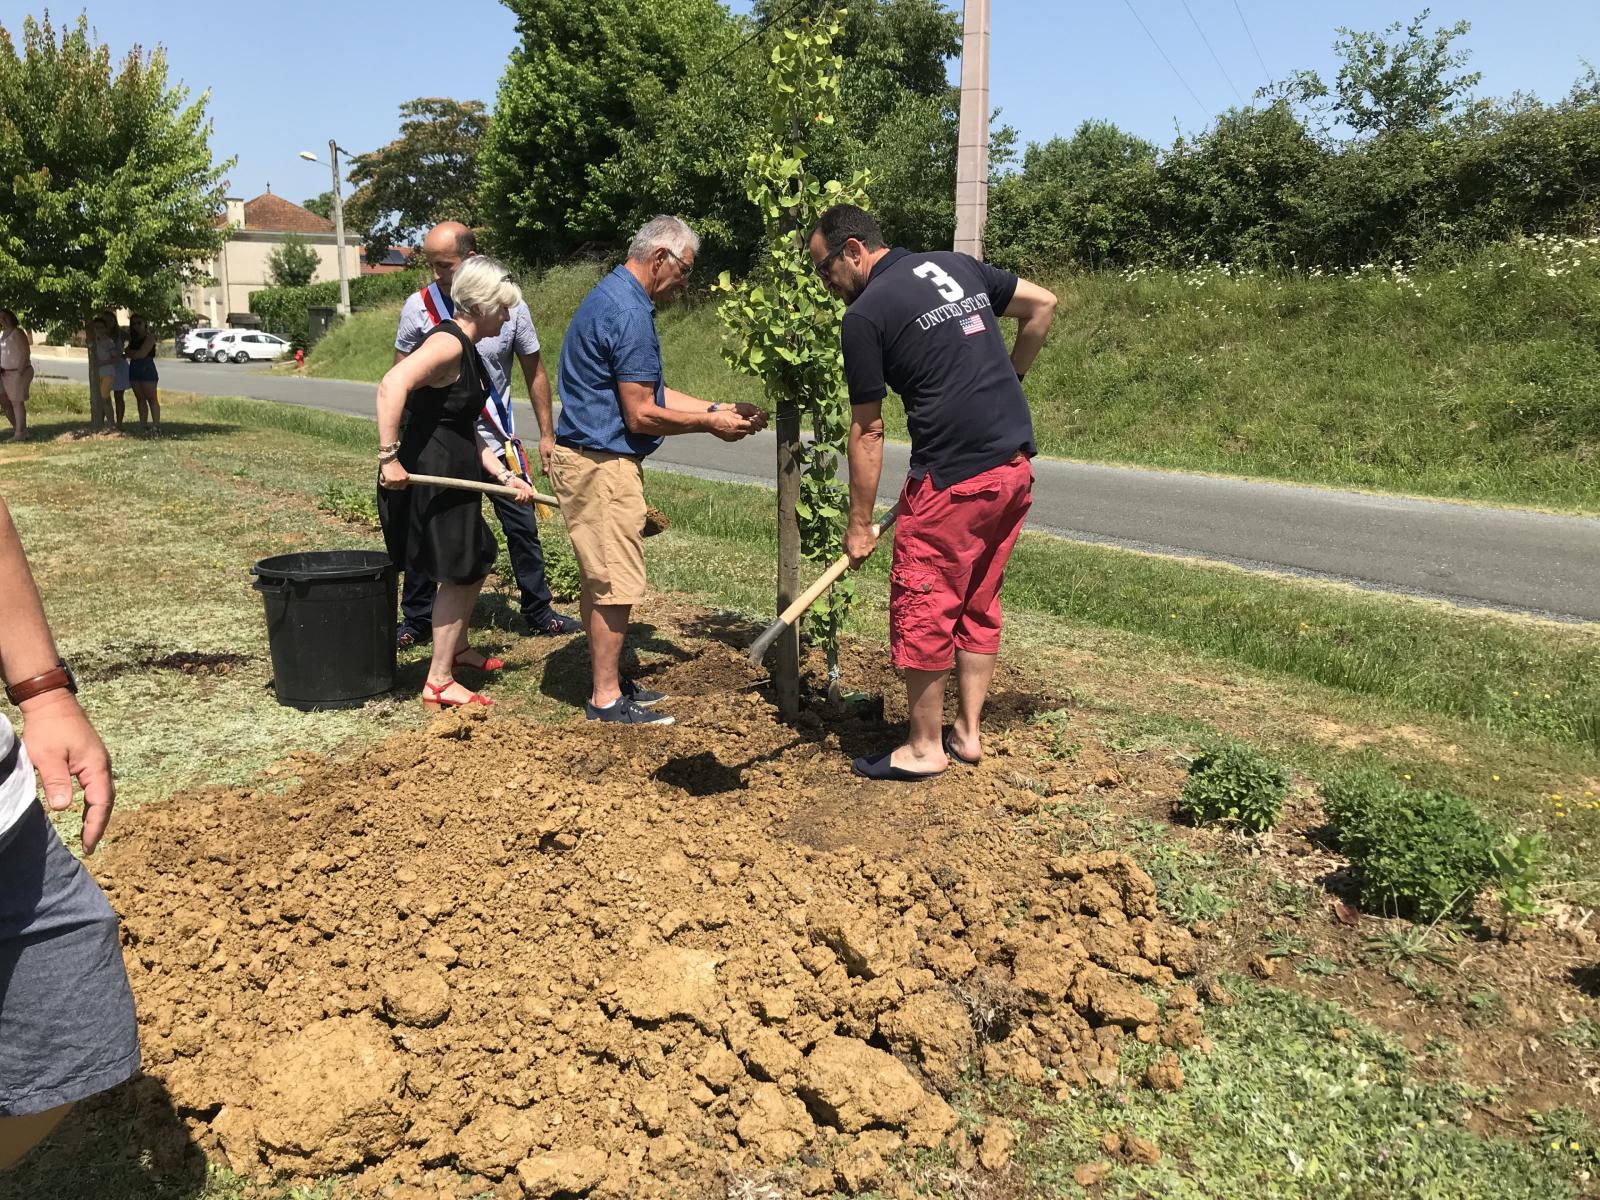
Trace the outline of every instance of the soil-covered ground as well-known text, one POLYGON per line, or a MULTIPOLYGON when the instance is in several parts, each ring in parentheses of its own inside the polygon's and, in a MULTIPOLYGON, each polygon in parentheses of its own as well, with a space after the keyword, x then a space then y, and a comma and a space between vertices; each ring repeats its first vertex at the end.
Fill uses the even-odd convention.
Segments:
MULTIPOLYGON (((989 713, 985 761, 915 785, 856 780, 848 759, 892 744, 904 699, 878 648, 848 651, 846 680, 885 701, 882 712, 830 708, 812 662, 812 705, 792 727, 777 720, 761 675, 739 652, 750 631, 717 616, 663 604, 640 666, 679 724, 644 731, 450 714, 344 762, 296 761, 294 783, 194 797, 128 814, 95 870, 121 916, 149 1074, 204 1151, 248 1177, 353 1175, 358 1191, 400 1197, 807 1195, 910 1187, 914 1151, 933 1150, 1004 1196, 1013 1135, 1005 1124, 961 1122, 951 1102, 972 1079, 1013 1080, 1063 1100, 1079 1089, 1182 1089, 1178 1052, 1207 1051, 1201 1001, 1229 1002, 1217 971, 1239 969, 1363 1004, 1360 1014, 1423 1042, 1436 1025, 1463 1040, 1507 1115, 1525 1102, 1589 1105, 1588 1064, 1542 1033, 1588 1002, 1576 965, 1592 957, 1594 937, 1582 928, 1541 932, 1540 952, 1483 938, 1471 947, 1473 986, 1496 981, 1515 1006, 1478 1031, 1448 1010, 1413 1003, 1432 958, 1395 973, 1376 962, 1338 976, 1298 975, 1292 964, 1353 951, 1375 926, 1339 898, 1341 863, 1315 839, 1321 816, 1309 799, 1255 849, 1264 871, 1311 898, 1272 924, 1162 914, 1153 877, 1104 838, 1099 819, 1166 821, 1183 771, 1169 751, 1113 751, 1080 728, 1061 752, 1071 698, 1003 668, 989 713)), ((1179 829, 1183 844, 1218 850, 1233 835, 1179 829)), ((1156 1148, 1130 1144, 1113 1154, 1134 1162, 1156 1148)), ((511 669, 542 650, 521 645, 511 669)))

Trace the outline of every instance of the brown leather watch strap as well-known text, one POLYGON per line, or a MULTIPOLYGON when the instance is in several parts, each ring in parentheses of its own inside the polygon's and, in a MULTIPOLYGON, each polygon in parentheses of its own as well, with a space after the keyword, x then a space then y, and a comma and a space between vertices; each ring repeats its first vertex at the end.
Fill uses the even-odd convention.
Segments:
POLYGON ((77 686, 72 674, 63 661, 48 671, 6 687, 5 692, 7 700, 14 705, 19 705, 27 700, 51 690, 64 689, 76 694, 77 686))

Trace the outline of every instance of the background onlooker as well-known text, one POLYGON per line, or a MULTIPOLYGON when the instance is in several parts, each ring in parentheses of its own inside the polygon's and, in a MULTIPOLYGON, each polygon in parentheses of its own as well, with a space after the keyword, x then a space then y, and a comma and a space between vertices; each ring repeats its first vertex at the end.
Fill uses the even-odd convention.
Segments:
POLYGON ((141 428, 159 436, 161 432, 161 416, 158 395, 159 375, 155 364, 156 339, 146 320, 137 314, 131 314, 129 320, 129 338, 126 353, 129 377, 138 407, 141 428))
POLYGON ((105 315, 98 315, 91 321, 90 331, 93 342, 92 355, 95 366, 96 389, 103 405, 110 405, 115 379, 115 361, 120 355, 120 350, 111 332, 114 327, 114 319, 105 315))
POLYGON ((26 331, 22 329, 15 313, 9 309, 0 309, 0 403, 13 429, 11 441, 27 441, 26 404, 34 372, 31 362, 31 343, 26 331))

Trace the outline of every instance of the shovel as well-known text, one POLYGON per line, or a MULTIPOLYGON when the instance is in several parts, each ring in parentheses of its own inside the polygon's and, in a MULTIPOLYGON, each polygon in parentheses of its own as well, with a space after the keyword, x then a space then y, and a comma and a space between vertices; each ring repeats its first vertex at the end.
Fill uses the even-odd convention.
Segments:
MULTIPOLYGON (((753 643, 748 653, 751 662, 759 666, 779 636, 799 618, 850 566, 849 555, 842 555, 808 588, 787 607, 779 616, 753 643)), ((897 514, 897 506, 893 506, 871 529, 875 541, 894 524, 897 514)))
MULTIPOLYGON (((408 478, 414 483, 431 486, 473 491, 491 495, 498 495, 514 499, 518 494, 517 489, 507 486, 480 481, 411 473, 408 478)), ((647 507, 643 535, 647 537, 663 532, 670 527, 670 521, 665 515, 653 507, 647 507)), ((559 501, 553 496, 535 491, 532 496, 535 503, 559 511, 560 507, 559 501)))

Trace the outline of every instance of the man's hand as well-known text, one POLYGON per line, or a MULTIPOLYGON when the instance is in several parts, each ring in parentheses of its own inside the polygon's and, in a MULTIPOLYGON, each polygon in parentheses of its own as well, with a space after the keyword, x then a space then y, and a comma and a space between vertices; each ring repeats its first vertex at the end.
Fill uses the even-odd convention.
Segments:
POLYGON ((752 432, 758 432, 768 427, 769 415, 767 411, 754 404, 741 402, 732 406, 735 412, 751 421, 752 427, 752 432))
POLYGON ((519 476, 511 475, 506 485, 514 489, 517 494, 511 498, 514 503, 525 505, 533 504, 535 492, 531 485, 519 476))
POLYGON ((70 808, 73 796, 72 782, 75 777, 83 790, 85 807, 81 839, 85 854, 92 854, 110 820, 115 796, 115 786, 107 750, 73 695, 65 690, 54 690, 24 702, 21 708, 25 719, 23 741, 44 788, 49 809, 58 813, 70 808))
POLYGON ((409 486, 409 473, 396 459, 381 464, 379 474, 379 483, 381 487, 391 490, 402 490, 409 486))
POLYGON ((544 477, 549 477, 550 456, 556 444, 554 434, 542 434, 539 441, 538 451, 541 473, 544 477))
POLYGON ((738 408, 754 406, 743 405, 727 408, 722 408, 715 412, 707 414, 709 418, 709 432, 724 441, 735 442, 756 431, 757 427, 751 418, 740 413, 738 408))
POLYGON ((870 525, 861 525, 851 522, 847 528, 844 538, 844 550, 850 561, 850 569, 858 569, 873 552, 877 542, 877 537, 870 525))

